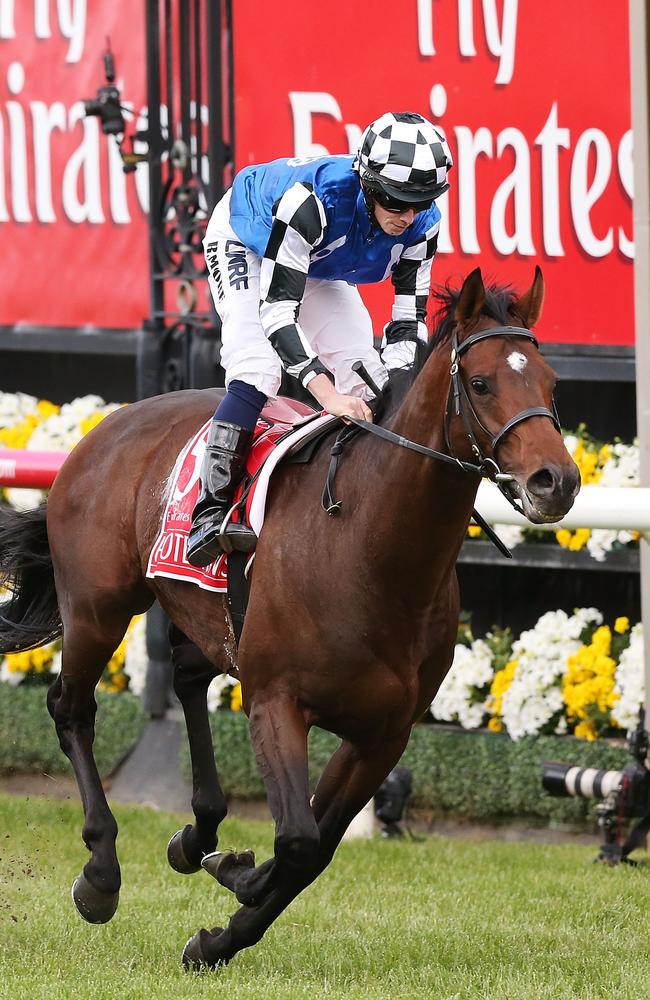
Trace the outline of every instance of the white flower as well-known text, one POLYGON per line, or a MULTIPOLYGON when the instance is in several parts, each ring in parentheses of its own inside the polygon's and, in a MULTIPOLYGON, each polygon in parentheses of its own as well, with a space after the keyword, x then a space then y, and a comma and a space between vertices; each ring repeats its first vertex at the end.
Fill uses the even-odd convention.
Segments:
POLYGON ((10 428, 19 424, 29 415, 38 415, 38 401, 35 397, 22 393, 8 393, 0 392, 0 428, 10 428))
POLYGON ((645 694, 644 673, 645 669, 644 658, 643 630, 641 622, 632 628, 630 634, 630 645, 621 655, 615 674, 614 693, 619 695, 619 699, 615 703, 611 712, 612 717, 622 728, 629 729, 635 728, 637 724, 640 710, 644 703, 645 694))
POLYGON ((432 703, 431 710, 435 718, 446 721, 458 721, 465 729, 479 728, 488 709, 484 700, 476 700, 475 689, 484 687, 490 683, 493 677, 492 654, 486 642, 480 639, 474 641, 470 648, 463 645, 456 645, 452 665, 432 703))
POLYGON ((124 671, 129 681, 129 690, 136 695, 140 695, 144 692, 148 662, 148 658, 146 646, 146 615, 142 615, 135 622, 128 635, 125 653, 124 671))
MULTIPOLYGON (((609 487, 630 488, 638 487, 640 482, 639 462, 640 458, 638 440, 636 439, 630 446, 619 442, 611 446, 611 452, 603 467, 597 486, 609 487)), ((596 561, 604 561, 608 552, 612 550, 616 544, 625 545, 634 540, 632 534, 627 530, 593 529, 585 547, 596 561)))
POLYGON ((20 671, 11 671, 6 664, 6 660, 4 658, 0 664, 0 682, 4 682, 9 684, 12 686, 18 686, 24 679, 27 673, 20 671))
POLYGON ((517 525, 495 524, 493 527, 495 532, 508 549, 514 548, 525 540, 525 528, 517 525))
POLYGON ((222 702, 222 697, 223 693, 226 688, 235 686, 238 682, 228 674, 220 674, 213 679, 208 688, 207 694, 208 712, 214 712, 219 708, 222 702))
POLYGON ((8 487, 5 491, 5 496, 9 504, 17 510, 24 511, 38 507, 46 495, 45 491, 36 489, 8 487))
POLYGON ((513 644, 512 658, 518 660, 512 683, 503 695, 502 706, 503 721, 509 735, 514 741, 526 735, 536 735, 563 707, 561 680, 567 669, 568 657, 580 647, 580 636, 587 623, 602 623, 602 615, 594 608, 577 610, 571 617, 561 610, 547 613, 541 617, 533 629, 525 631, 513 644))

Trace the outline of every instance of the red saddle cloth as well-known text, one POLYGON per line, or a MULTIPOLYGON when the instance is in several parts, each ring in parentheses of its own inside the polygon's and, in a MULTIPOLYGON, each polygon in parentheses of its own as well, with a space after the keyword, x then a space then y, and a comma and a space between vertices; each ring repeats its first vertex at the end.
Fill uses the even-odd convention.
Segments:
MULTIPOLYGON (((211 419, 187 443, 178 457, 168 483, 161 529, 151 551, 146 575, 151 578, 161 576, 193 583, 204 589, 219 592, 227 592, 227 557, 225 553, 205 567, 193 567, 186 561, 186 550, 191 521, 191 515, 199 492, 199 475, 211 419)), ((247 473, 253 478, 273 451, 279 439, 298 424, 317 416, 313 409, 300 402, 284 398, 277 398, 266 405, 255 428, 254 439, 247 461, 247 473)), ((245 509, 249 512, 257 481, 255 481, 247 496, 245 509)), ((240 486, 235 498, 235 503, 241 498, 242 490, 240 486)))

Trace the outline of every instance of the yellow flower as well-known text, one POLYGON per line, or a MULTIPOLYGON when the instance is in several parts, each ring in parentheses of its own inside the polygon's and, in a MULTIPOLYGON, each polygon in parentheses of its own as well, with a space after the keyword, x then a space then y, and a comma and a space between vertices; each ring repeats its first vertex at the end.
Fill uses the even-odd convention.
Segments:
POLYGON ((467 529, 467 533, 469 537, 474 538, 480 536, 482 529, 478 525, 474 525, 470 524, 467 529))
POLYGON ((560 529, 555 532, 556 539, 559 544, 564 548, 568 548, 571 542, 572 534, 569 530, 565 529, 560 529))
POLYGON ((40 415, 43 420, 60 412, 60 407, 47 400, 40 400, 37 405, 37 409, 40 415))
POLYGON ((238 683, 232 687, 230 699, 230 707, 232 711, 240 711, 242 708, 242 695, 241 684, 238 683))
POLYGON ((96 411, 88 417, 81 420, 80 425, 81 430, 84 435, 88 433, 103 420, 106 415, 100 411, 96 411))
POLYGON ((571 551, 580 551, 586 544, 592 532, 588 529, 581 528, 576 530, 568 546, 571 551))
MULTIPOLYGON (((594 631, 589 645, 583 645, 567 659, 567 669, 561 686, 568 721, 578 721, 575 734, 584 739, 596 739, 603 722, 602 716, 607 716, 619 696, 614 691, 616 661, 609 655, 611 650, 612 632, 608 626, 602 625, 594 631)), ((615 725, 614 721, 609 717, 608 724, 615 725)))
POLYGON ((503 728, 500 719, 502 712, 503 696, 512 683, 518 663, 519 662, 515 659, 508 662, 502 670, 495 672, 490 688, 490 694, 487 700, 487 706, 488 710, 492 716, 488 723, 488 727, 495 731, 499 731, 503 728))
POLYGON ((625 634, 629 630, 630 626, 630 622, 628 617, 624 616, 619 616, 621 617, 617 617, 614 623, 614 631, 620 634, 625 634))
POLYGON ((21 652, 7 654, 4 661, 9 671, 13 673, 28 673, 32 672, 37 674, 46 673, 51 670, 53 658, 53 645, 51 644, 46 646, 21 652))
POLYGON ((29 414, 21 423, 9 428, 0 428, 0 445, 10 448, 21 449, 25 448, 34 430, 39 423, 39 418, 33 414, 29 414))

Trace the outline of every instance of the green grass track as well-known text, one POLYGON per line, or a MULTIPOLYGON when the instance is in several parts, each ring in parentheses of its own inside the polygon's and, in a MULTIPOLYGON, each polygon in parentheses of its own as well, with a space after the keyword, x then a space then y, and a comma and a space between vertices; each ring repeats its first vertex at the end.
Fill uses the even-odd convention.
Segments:
MULTIPOLYGON (((0 1000, 155 1000, 344 998, 348 1000, 570 1000, 629 1000, 650 996, 650 868, 608 868, 591 864, 597 848, 512 844, 431 838, 423 842, 346 842, 329 870, 288 909, 258 945, 239 954, 227 968, 216 973, 186 975, 178 961, 186 939, 200 927, 222 924, 234 908, 234 898, 203 872, 185 877, 170 871, 165 860, 166 842, 185 819, 140 808, 116 808, 124 889, 116 916, 107 926, 89 926, 78 916, 70 897, 70 885, 87 858, 81 838, 81 809, 77 803, 0 796, 0 1000)), ((270 824, 232 821, 222 827, 221 847, 254 848, 262 859, 271 851, 272 831, 270 824)))

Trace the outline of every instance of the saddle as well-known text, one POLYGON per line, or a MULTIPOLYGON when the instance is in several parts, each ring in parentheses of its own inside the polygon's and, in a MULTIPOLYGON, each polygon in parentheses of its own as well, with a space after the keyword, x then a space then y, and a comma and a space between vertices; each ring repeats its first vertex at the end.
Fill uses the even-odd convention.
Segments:
MULTIPOLYGON (((146 574, 150 579, 159 576, 185 581, 214 592, 228 594, 231 606, 231 616, 237 642, 241 633, 248 591, 247 579, 255 553, 224 552, 212 563, 203 567, 190 566, 185 557, 192 512, 199 489, 199 473, 210 423, 209 419, 205 424, 185 445, 178 456, 168 482, 161 527, 150 554, 146 574)), ((310 461, 319 442, 339 424, 339 418, 317 412, 303 403, 281 397, 267 404, 256 426, 254 440, 247 460, 246 473, 235 497, 234 504, 223 523, 247 523, 258 537, 264 520, 266 499, 271 474, 281 461, 310 461)))

